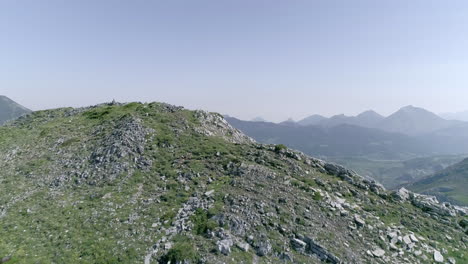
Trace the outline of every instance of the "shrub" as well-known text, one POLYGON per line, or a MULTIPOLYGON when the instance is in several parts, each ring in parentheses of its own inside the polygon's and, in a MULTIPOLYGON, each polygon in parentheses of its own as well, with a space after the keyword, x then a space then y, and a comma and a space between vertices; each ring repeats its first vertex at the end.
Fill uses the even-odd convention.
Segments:
POLYGON ((185 261, 189 261, 191 263, 197 263, 200 261, 200 257, 197 252, 194 246, 189 242, 189 238, 185 237, 180 237, 176 239, 174 246, 167 252, 167 254, 162 257, 161 262, 164 263, 181 263, 185 261))
POLYGON ((315 192, 313 195, 313 199, 317 201, 322 200, 322 196, 320 192, 315 192))
POLYGON ((282 144, 279 144, 275 146, 275 151, 276 153, 280 153, 282 150, 286 150, 287 148, 286 146, 282 144))
POLYGON ((212 220, 209 220, 209 217, 208 212, 202 209, 198 208, 195 213, 192 217, 192 219, 191 219, 194 224, 194 229, 195 234, 199 235, 203 235, 207 234, 208 230, 213 230, 218 226, 216 222, 212 220))

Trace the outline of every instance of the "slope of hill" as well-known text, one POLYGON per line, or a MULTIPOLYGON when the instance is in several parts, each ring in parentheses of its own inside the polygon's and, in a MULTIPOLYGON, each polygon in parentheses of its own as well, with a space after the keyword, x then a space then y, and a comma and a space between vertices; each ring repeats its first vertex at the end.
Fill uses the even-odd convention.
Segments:
POLYGON ((5 96, 0 95, 0 126, 4 123, 9 120, 12 120, 30 112, 30 110, 18 104, 7 97, 5 96))
POLYGON ((436 196, 439 200, 451 202, 457 204, 468 205, 468 159, 466 159, 433 175, 410 184, 407 188, 419 192, 436 196))
POLYGON ((441 205, 423 196, 401 192, 391 194, 378 185, 341 167, 312 158, 284 147, 258 144, 230 126, 220 115, 201 111, 190 111, 164 104, 155 103, 147 104, 132 103, 123 105, 109 104, 79 109, 69 108, 36 112, 0 128, 0 255, 1 262, 22 263, 318 263, 421 263, 443 258, 466 264, 468 257, 464 252, 467 237, 465 209, 441 205))
POLYGON ((363 175, 370 177, 378 181, 388 188, 393 188, 410 183, 418 179, 431 175, 435 172, 459 161, 468 154, 468 124, 462 123, 426 134, 409 136, 399 133, 393 133, 380 130, 345 124, 328 127, 318 126, 300 126, 296 124, 288 124, 260 123, 244 121, 229 117, 227 119, 232 125, 260 142, 274 144, 281 143, 310 155, 314 155, 347 166, 363 175))

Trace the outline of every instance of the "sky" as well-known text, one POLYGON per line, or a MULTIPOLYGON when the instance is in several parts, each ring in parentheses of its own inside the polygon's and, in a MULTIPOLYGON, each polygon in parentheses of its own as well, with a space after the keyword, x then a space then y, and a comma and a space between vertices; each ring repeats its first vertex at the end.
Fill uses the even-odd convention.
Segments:
POLYGON ((291 117, 297 120, 312 114, 330 115, 343 113, 353 115, 368 109, 387 115, 406 105, 415 105, 436 112, 454 112, 468 109, 468 1, 400 0, 383 1, 367 0, 196 0, 127 0, 86 0, 74 1, 52 0, 1 0, 0 5, 0 93, 34 110, 71 106, 86 106, 114 100, 125 102, 136 101, 147 102, 156 101, 185 106, 190 109, 204 109, 247 119, 259 116, 272 121, 280 121, 291 117))

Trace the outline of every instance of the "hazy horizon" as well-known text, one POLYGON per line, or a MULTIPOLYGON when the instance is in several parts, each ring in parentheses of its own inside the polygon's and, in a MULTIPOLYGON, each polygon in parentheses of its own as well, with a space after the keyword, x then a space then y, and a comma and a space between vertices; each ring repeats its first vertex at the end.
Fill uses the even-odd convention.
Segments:
POLYGON ((53 0, 46 5, 35 1, 4 1, 0 3, 0 93, 34 110, 67 106, 86 106, 114 100, 125 102, 134 101, 160 101, 195 109, 206 109, 248 120, 258 116, 277 122, 291 117, 297 120, 313 114, 328 116, 339 114, 354 115, 370 109, 386 116, 407 105, 421 107, 436 113, 465 111, 468 94, 468 58, 467 45, 468 3, 461 1, 442 2, 438 1, 315 1, 221 1, 217 0, 156 2, 134 1, 90 1, 68 2, 53 0))
MULTIPOLYGON (((292 117, 289 117, 285 119, 277 120, 270 120, 263 117, 259 115, 255 116, 255 115, 250 118, 244 118, 232 115, 228 113, 224 113, 220 112, 218 113, 232 117, 243 120, 248 121, 259 118, 264 119, 265 122, 273 122, 278 123, 290 120, 299 121, 305 118, 309 117, 313 115, 318 115, 322 116, 326 118, 330 118, 337 115, 356 116, 364 112, 368 111, 372 111, 376 112, 384 117, 387 117, 392 114, 396 112, 402 108, 410 106, 413 107, 420 108, 422 107, 411 105, 407 105, 394 110, 390 114, 384 115, 372 109, 368 109, 363 111, 352 114, 337 113, 329 115, 324 115, 316 113, 311 113, 305 116, 300 117, 296 118, 292 117)), ((429 109, 424 109, 431 112, 445 119, 449 120, 452 118, 447 118, 442 115, 468 114, 468 109, 467 111, 453 112, 444 112, 438 113, 434 112, 429 109)), ((146 103, 156 102, 169 103, 171 102, 156 101, 117 101, 115 102, 122 103, 139 102, 146 103)), ((22 104, 18 101, 6 95, 0 94, 0 96, 6 96, 17 103, 27 108, 29 107, 22 104)), ((181 105, 176 106, 181 106, 193 110, 207 110, 203 108, 189 108, 185 106, 181 105)), ((114 99, 110 100, 104 101, 97 103, 100 104, 105 103, 109 103, 116 100, 114 99)), ((94 105, 76 105, 75 107, 85 107, 92 106, 94 105)), ((35 109, 34 109, 28 108, 31 110, 35 111, 39 110, 52 109, 54 108, 35 109)), ((66 107, 70 107, 68 106, 59 106, 55 108, 66 107)), ((451 119, 455 120, 458 118, 453 118, 451 119)))

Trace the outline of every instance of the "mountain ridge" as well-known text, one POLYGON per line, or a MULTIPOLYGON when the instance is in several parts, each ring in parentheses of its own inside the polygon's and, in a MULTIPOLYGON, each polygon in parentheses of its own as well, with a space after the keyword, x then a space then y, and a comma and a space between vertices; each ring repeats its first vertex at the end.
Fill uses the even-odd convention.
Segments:
POLYGON ((114 103, 79 109, 67 108, 34 112, 0 128, 0 200, 3 204, 0 208, 0 251, 13 263, 87 262, 134 263, 278 263, 289 262, 312 263, 416 263, 442 256, 462 263, 468 260, 462 251, 466 229, 459 221, 465 219, 466 209, 453 206, 444 206, 423 196, 400 192, 390 193, 378 184, 340 166, 317 159, 279 145, 259 144, 229 125, 221 115, 202 111, 192 111, 161 103, 140 103, 118 104, 114 103), (406 253, 393 255, 393 250, 406 253))
POLYGON ((463 121, 447 120, 425 109, 409 105, 401 108, 387 117, 382 116, 373 110, 367 110, 355 116, 347 116, 343 114, 335 115, 329 118, 318 115, 313 115, 305 118, 297 122, 286 121, 281 124, 294 126, 299 125, 305 126, 312 125, 327 127, 331 127, 346 124, 354 125, 369 128, 374 128, 389 132, 400 133, 413 136, 430 133, 443 129, 458 125, 463 123, 463 121))

